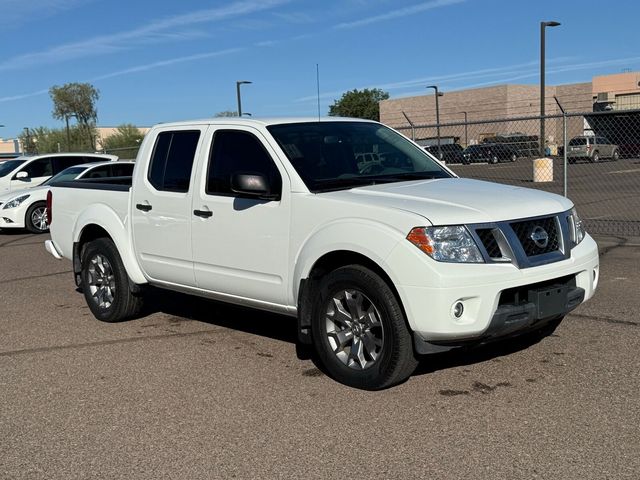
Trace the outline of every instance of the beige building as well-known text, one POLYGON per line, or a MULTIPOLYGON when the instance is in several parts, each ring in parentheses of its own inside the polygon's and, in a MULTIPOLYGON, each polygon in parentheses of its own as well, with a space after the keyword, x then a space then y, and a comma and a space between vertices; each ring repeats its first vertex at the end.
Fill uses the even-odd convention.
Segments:
MULTIPOLYGON (((96 127, 96 150, 103 150, 104 141, 109 137, 117 133, 119 127, 96 127)), ((145 135, 150 129, 150 127, 137 127, 141 134, 145 135)))
MULTIPOLYGON (((464 146, 480 142, 485 138, 516 133, 534 136, 540 135, 540 123, 538 119, 525 119, 521 117, 538 117, 540 110, 540 93, 538 85, 499 85, 489 87, 447 92, 438 98, 440 117, 440 136, 443 143, 459 142, 464 146), (464 121, 470 122, 465 129, 464 121)), ((569 113, 585 113, 599 110, 640 109, 640 72, 626 73, 596 77, 590 82, 545 87, 545 115, 562 115, 557 102, 569 113)), ((431 94, 421 96, 391 99, 380 102, 380 122, 401 130, 406 135, 424 144, 433 143, 437 136, 436 121, 435 96, 431 94)), ((562 118, 545 120, 545 135, 547 143, 553 147, 562 141, 563 131, 562 118)), ((589 133, 590 127, 581 116, 568 118, 567 128, 569 137, 589 133)))

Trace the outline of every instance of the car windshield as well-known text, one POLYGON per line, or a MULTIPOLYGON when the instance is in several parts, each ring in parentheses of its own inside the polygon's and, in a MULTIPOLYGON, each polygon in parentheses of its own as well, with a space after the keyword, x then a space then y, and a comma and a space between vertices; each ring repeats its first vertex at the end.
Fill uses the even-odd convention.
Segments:
POLYGON ((575 146, 586 145, 587 143, 587 139, 582 137, 583 138, 574 138, 570 140, 569 145, 571 146, 575 146))
POLYGON ((46 181, 41 185, 48 185, 57 182, 74 180, 77 176, 84 172, 88 167, 69 167, 46 181))
POLYGON ((8 161, 1 163, 0 164, 0 177, 3 177, 7 175, 17 168, 19 166, 24 163, 25 163, 26 160, 8 160, 8 161))
POLYGON ((453 176, 447 172, 430 156, 403 136, 380 124, 364 122, 338 122, 325 121, 321 122, 274 125, 267 127, 309 189, 313 192, 347 189, 360 186, 420 179, 447 178, 453 176))

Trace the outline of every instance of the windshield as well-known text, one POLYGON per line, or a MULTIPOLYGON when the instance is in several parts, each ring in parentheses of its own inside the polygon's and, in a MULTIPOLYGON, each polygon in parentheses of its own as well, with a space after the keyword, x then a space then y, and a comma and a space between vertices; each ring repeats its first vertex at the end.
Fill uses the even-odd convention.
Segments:
POLYGON ((292 165, 310 190, 316 192, 349 188, 360 186, 420 179, 445 178, 452 177, 435 160, 400 134, 380 124, 361 122, 328 122, 321 122, 275 125, 267 127, 289 159, 292 165))
POLYGON ((44 185, 48 185, 57 182, 74 180, 78 175, 85 171, 89 167, 69 167, 41 184, 44 185))
POLYGON ((26 160, 8 160, 8 161, 1 163, 0 164, 0 177, 3 177, 7 175, 17 168, 19 166, 24 163, 25 163, 26 160))

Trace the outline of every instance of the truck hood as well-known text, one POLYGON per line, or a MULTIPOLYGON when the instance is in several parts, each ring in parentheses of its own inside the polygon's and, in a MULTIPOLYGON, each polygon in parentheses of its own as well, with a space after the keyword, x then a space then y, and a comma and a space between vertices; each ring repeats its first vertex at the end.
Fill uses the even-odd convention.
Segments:
POLYGON ((446 225, 495 222, 553 214, 568 210, 574 205, 571 201, 561 196, 537 190, 494 183, 469 179, 450 178, 446 179, 425 180, 366 186, 326 194, 342 201, 378 205, 381 209, 388 208, 397 209, 414 213, 427 219, 434 225, 446 225))

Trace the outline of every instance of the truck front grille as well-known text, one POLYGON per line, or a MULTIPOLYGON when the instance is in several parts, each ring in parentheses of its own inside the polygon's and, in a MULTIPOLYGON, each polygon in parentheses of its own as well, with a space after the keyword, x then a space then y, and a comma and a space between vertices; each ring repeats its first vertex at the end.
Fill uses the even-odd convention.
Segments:
POLYGON ((482 243, 489 257, 495 259, 504 257, 503 255, 494 234, 494 229, 490 228, 478 228, 476 232, 482 243))
POLYGON ((478 224, 469 226, 474 233, 486 262, 510 262, 521 268, 526 268, 551 263, 569 258, 570 254, 569 224, 568 219, 570 211, 555 215, 487 224, 478 224))
POLYGON ((529 257, 557 251, 559 247, 556 216, 511 223, 511 226, 522 246, 526 255, 529 257))

